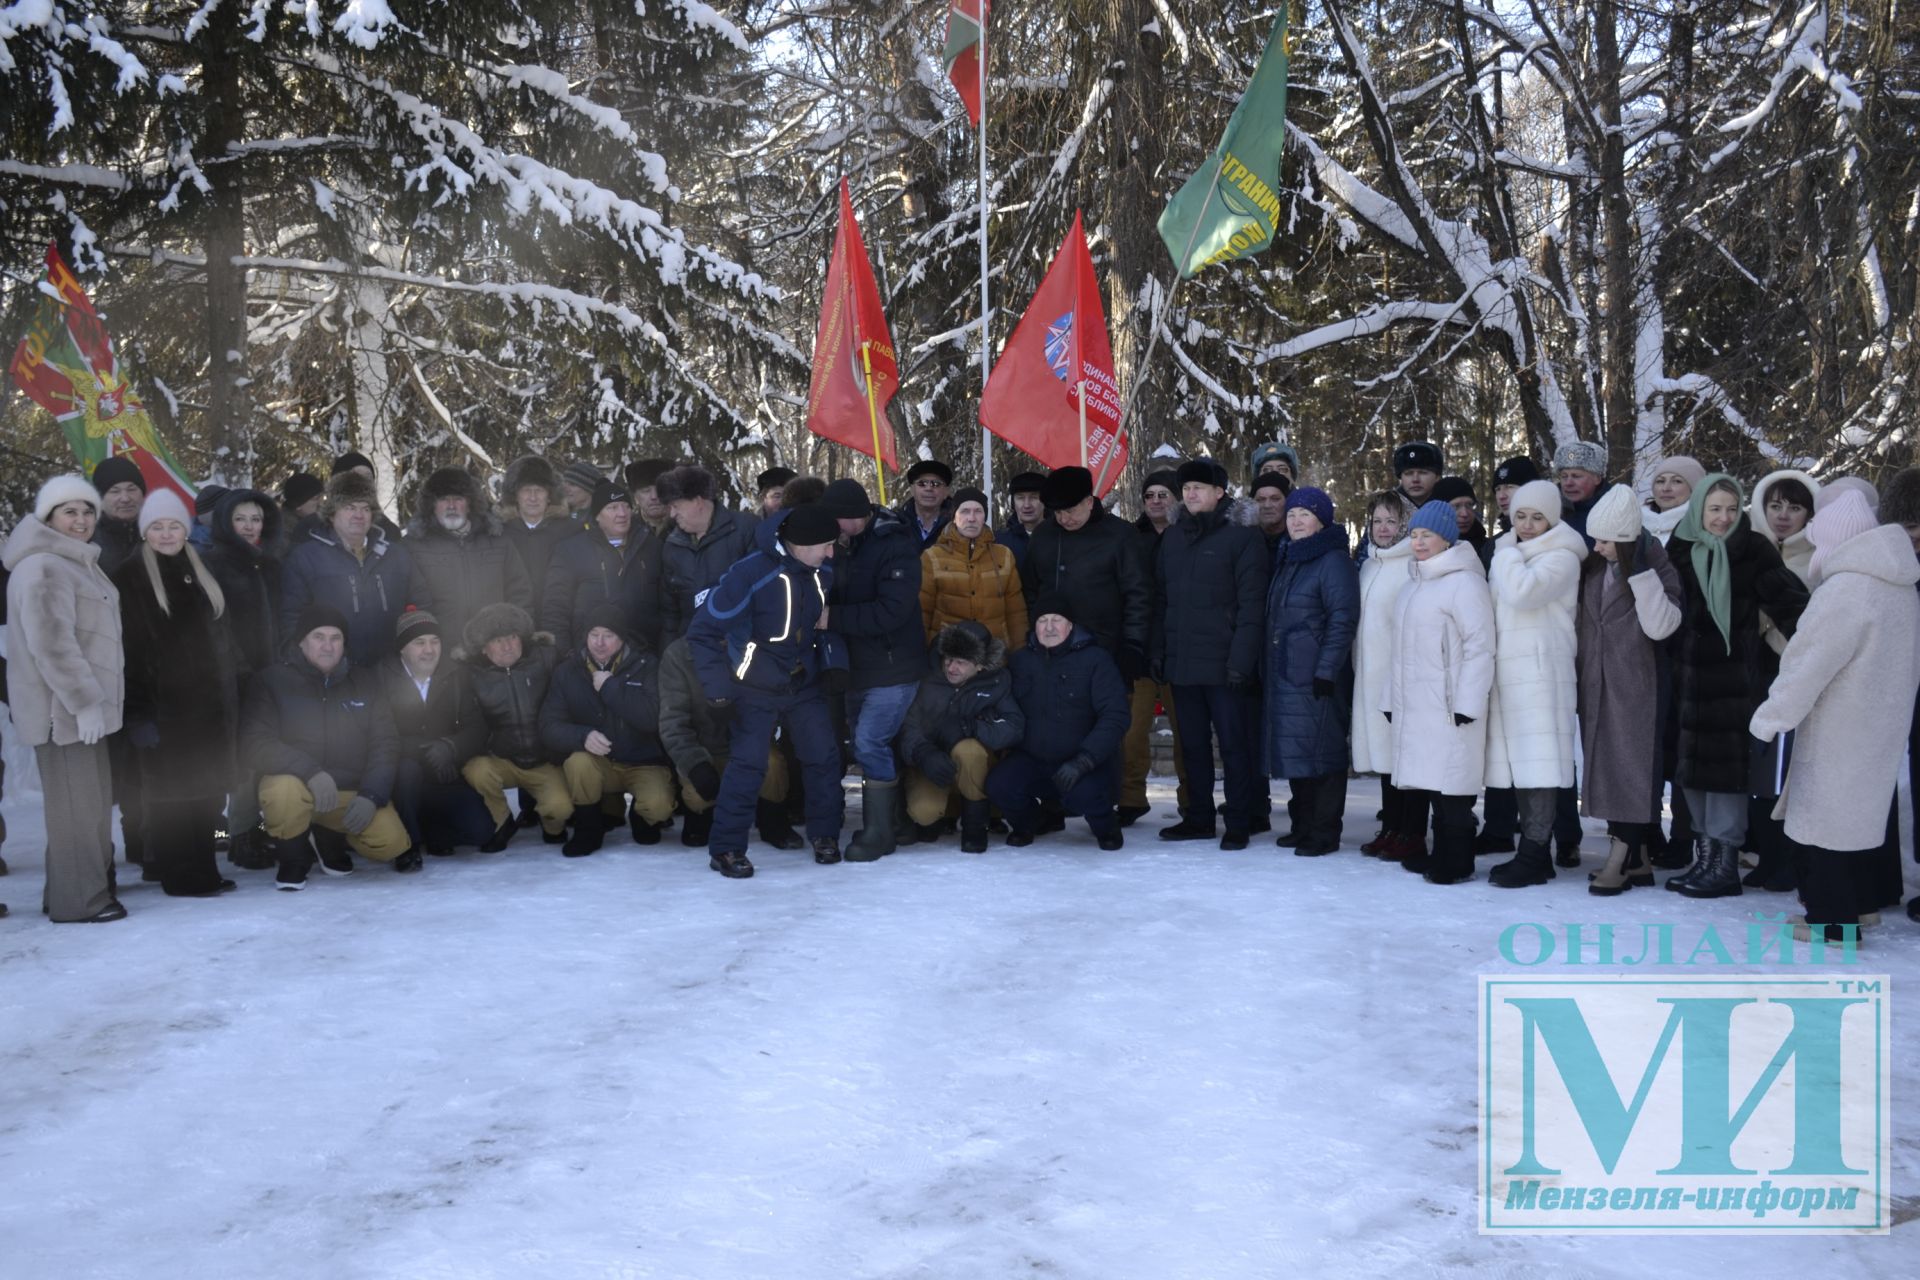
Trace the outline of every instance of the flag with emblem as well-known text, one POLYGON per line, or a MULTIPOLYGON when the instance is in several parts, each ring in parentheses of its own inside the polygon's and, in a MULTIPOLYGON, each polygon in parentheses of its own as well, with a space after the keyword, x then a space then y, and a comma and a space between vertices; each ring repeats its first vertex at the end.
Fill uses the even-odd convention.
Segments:
POLYGON ((980 60, 984 53, 984 37, 989 7, 988 0, 950 0, 946 38, 943 51, 943 62, 949 78, 962 98, 970 125, 979 126, 982 112, 982 70, 980 60))
POLYGON ((839 223, 831 255, 812 361, 807 423, 809 432, 848 446, 897 470, 897 455, 893 432, 884 412, 898 387, 897 362, 875 277, 852 206, 848 184, 844 178, 840 184, 839 223))

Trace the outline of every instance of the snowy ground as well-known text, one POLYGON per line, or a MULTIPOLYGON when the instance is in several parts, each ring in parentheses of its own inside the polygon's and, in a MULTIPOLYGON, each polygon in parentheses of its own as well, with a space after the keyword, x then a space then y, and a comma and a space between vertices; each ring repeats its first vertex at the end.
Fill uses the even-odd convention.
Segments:
MULTIPOLYGON (((756 850, 757 878, 728 883, 675 843, 569 860, 524 834, 504 856, 458 855, 405 879, 377 866, 285 896, 259 871, 219 901, 170 900, 136 880, 122 892, 132 918, 106 927, 50 926, 38 914, 41 830, 30 794, 8 799, 11 918, 0 922, 0 1272, 9 1277, 693 1277, 1176 1278, 1469 1275, 1913 1276, 1916 1224, 1868 1238, 1487 1238, 1476 1234, 1475 974, 1502 969, 1495 938, 1510 921, 1744 921, 1781 897, 1690 903, 1654 890, 1595 900, 1577 873, 1525 893, 1475 883, 1443 889, 1349 851, 1372 830, 1377 786, 1352 787, 1347 852, 1305 861, 1262 841, 1245 854, 1155 842, 1170 796, 1116 854, 1100 854, 1081 826, 1022 851, 908 850, 874 865, 819 868, 804 854, 756 850)), ((1913 1022, 1894 1013, 1895 1190, 1912 1219, 1920 1153, 1908 1115, 1920 1088, 1913 1022)), ((1899 918, 1871 934, 1868 972, 1890 972, 1897 1000, 1920 985, 1920 931, 1899 918)))

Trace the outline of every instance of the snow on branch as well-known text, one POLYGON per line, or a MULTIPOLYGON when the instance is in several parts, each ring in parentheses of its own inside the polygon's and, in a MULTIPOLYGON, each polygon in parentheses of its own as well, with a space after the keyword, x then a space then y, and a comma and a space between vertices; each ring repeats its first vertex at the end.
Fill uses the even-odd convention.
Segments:
POLYGON ((1323 347, 1379 334, 1397 325, 1422 321, 1437 324, 1468 323, 1460 302, 1399 301, 1375 305, 1352 317, 1325 325, 1281 343, 1270 345, 1255 356, 1253 364, 1257 367, 1275 359, 1291 359, 1323 347))
POLYGON ((1730 426, 1753 441, 1759 452, 1771 461, 1788 467, 1807 467, 1814 460, 1793 457, 1768 441, 1764 432, 1754 425, 1736 408, 1727 392, 1711 377, 1697 372, 1673 376, 1652 377, 1645 382, 1650 394, 1667 396, 1682 395, 1692 397, 1700 407, 1717 413, 1730 426))
POLYGON ((550 97, 613 138, 629 145, 645 170, 648 182, 656 192, 665 193, 670 189, 664 157, 642 147, 638 135, 617 110, 574 92, 566 77, 549 67, 515 64, 495 64, 484 68, 516 87, 524 87, 550 97))

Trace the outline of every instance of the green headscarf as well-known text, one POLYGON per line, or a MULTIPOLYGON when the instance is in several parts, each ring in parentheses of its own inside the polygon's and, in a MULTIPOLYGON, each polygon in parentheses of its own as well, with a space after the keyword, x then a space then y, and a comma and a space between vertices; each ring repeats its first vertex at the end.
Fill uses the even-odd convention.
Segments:
POLYGON ((1735 490, 1737 507, 1744 509, 1746 502, 1745 490, 1739 481, 1724 473, 1710 473, 1695 486, 1685 516, 1674 529, 1673 536, 1687 540, 1691 545, 1691 564, 1704 596, 1708 612, 1722 635, 1727 651, 1731 655, 1732 571, 1725 538, 1708 532, 1704 523, 1704 507, 1708 495, 1716 485, 1723 482, 1735 490))

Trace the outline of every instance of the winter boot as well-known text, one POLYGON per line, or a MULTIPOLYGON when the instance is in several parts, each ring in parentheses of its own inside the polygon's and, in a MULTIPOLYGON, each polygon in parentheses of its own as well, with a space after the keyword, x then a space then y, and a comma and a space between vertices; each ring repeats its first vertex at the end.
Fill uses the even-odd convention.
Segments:
POLYGON ((1696 836, 1694 842, 1694 858, 1680 874, 1670 877, 1665 883, 1666 888, 1676 891, 1683 889, 1687 883, 1696 878, 1704 871, 1709 860, 1709 842, 1705 836, 1696 836))
POLYGON ((681 844, 686 847, 705 847, 709 841, 713 820, 713 809, 700 813, 688 812, 683 821, 681 832, 681 844))
POLYGON ((1151 806, 1121 806, 1118 810, 1118 819, 1121 826, 1126 827, 1132 826, 1138 819, 1151 814, 1151 806))
POLYGON ((814 860, 819 865, 832 865, 842 861, 843 855, 835 837, 819 837, 811 841, 814 860))
POLYGON ((1713 898, 1742 895, 1742 887, 1739 877, 1738 850, 1730 841, 1710 840, 1708 864, 1698 876, 1682 885, 1678 892, 1691 898, 1713 898))
POLYGON ((1636 884, 1634 877, 1628 871, 1629 858, 1644 857, 1618 837, 1611 837, 1609 846, 1608 856, 1602 868, 1592 876, 1589 886, 1589 893, 1598 896, 1616 896, 1636 884))
POLYGON ((412 847, 394 859, 391 865, 393 870, 397 873, 405 874, 416 873, 423 869, 424 861, 422 851, 417 847, 412 847))
POLYGON ((1514 836, 1495 834, 1484 828, 1476 837, 1473 848, 1476 856, 1484 856, 1501 853, 1512 853, 1516 851, 1514 836))
MULTIPOLYGON (((577 808, 574 815, 573 834, 562 845, 562 855, 568 857, 582 857, 591 855, 602 847, 607 826, 607 816, 594 804, 577 808)), ((656 830, 654 837, 656 844, 659 837, 656 830)))
POLYGON ((1213 840, 1216 835, 1214 824, 1210 822, 1204 824, 1184 816, 1174 825, 1161 829, 1158 833, 1158 839, 1168 841, 1213 840))
POLYGON ((743 850, 739 852, 713 852, 710 856, 710 868, 729 878, 750 878, 754 873, 754 867, 743 850))
POLYGON ((1693 867, 1697 855, 1684 838, 1665 837, 1660 834, 1656 823, 1654 828, 1653 845, 1650 855, 1651 865, 1658 870, 1683 870, 1693 867))
POLYGON ((1555 865, 1561 868, 1572 869, 1578 868, 1580 864, 1580 847, 1578 843, 1568 845, 1555 841, 1553 858, 1555 865))
POLYGON ((756 804, 756 828, 761 842, 776 850, 792 850, 804 847, 806 842, 791 826, 784 807, 778 802, 762 800, 756 804))
POLYGON ((1098 847, 1103 851, 1116 851, 1124 847, 1124 834, 1117 825, 1113 828, 1097 835, 1098 847))
POLYGON ((630 806, 628 812, 630 830, 634 843, 641 846, 653 846, 659 844, 661 837, 661 828, 663 824, 655 824, 648 821, 640 814, 637 808, 630 806))
POLYGON ((308 833, 299 837, 273 840, 272 845, 277 864, 276 889, 291 892, 305 889, 309 871, 315 859, 308 833))
POLYGON ((234 837, 228 856, 229 863, 238 868, 249 870, 262 870, 275 866, 276 861, 271 839, 267 835, 263 827, 256 826, 234 837))
POLYGON ((1497 887, 1508 888, 1530 887, 1544 884, 1555 877, 1554 866, 1546 845, 1531 840, 1523 835, 1519 840, 1515 858, 1490 868, 1488 881, 1497 887))
POLYGON ((486 842, 477 847, 480 853, 496 853, 504 850, 519 828, 519 823, 510 815, 486 842))
POLYGON ((1400 834, 1394 834, 1378 855, 1383 862, 1402 863, 1411 858, 1425 858, 1429 855, 1424 837, 1417 837, 1400 834))
POLYGON ((854 834, 844 854, 845 860, 853 862, 871 862, 894 852, 897 846, 896 825, 898 814, 895 800, 899 782, 867 779, 862 782, 863 827, 854 834))
POLYGON ((1392 832, 1383 827, 1373 839, 1361 845, 1358 850, 1362 855, 1370 857, 1381 857, 1399 838, 1392 832))
POLYGON ((988 847, 988 824, 991 802, 985 799, 977 801, 964 801, 960 819, 961 851, 967 853, 985 853, 988 847))
POLYGON ((1046 803, 1041 806, 1039 823, 1036 834, 1043 835, 1064 832, 1066 828, 1066 813, 1057 803, 1046 803))
POLYGON ((1770 847, 1762 849, 1758 856, 1757 865, 1742 878, 1742 885, 1771 892, 1789 892, 1798 888, 1798 880, 1790 861, 1775 848, 1770 847))
POLYGON ((348 849, 347 837, 342 833, 331 831, 323 827, 315 826, 310 830, 318 856, 318 865, 325 875, 343 877, 354 873, 355 867, 348 849))

